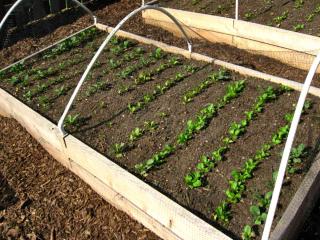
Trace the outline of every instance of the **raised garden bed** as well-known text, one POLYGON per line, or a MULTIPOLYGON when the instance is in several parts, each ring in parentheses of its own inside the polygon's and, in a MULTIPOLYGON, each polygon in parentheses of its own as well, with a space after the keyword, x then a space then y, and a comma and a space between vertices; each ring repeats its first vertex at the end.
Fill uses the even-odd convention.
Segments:
MULTIPOLYGON (((182 24, 185 30, 191 37, 215 43, 223 44, 242 49, 248 52, 269 57, 281 62, 287 65, 304 70, 309 70, 311 64, 317 53, 319 52, 320 38, 313 36, 272 27, 240 20, 186 11, 169 8, 164 8, 169 12, 182 24)), ((176 27, 174 23, 165 15, 152 9, 144 11, 143 16, 146 23, 152 25, 160 27, 173 33, 178 36, 182 35, 176 27)))
MULTIPOLYGON (((280 156, 299 92, 292 91, 280 85, 236 73, 206 61, 198 61, 164 51, 154 46, 120 38, 112 40, 112 46, 104 51, 78 96, 73 108, 65 122, 68 132, 151 185, 213 226, 211 227, 168 199, 109 161, 70 135, 62 141, 55 126, 3 91, 0 112, 18 119, 58 159, 90 183, 94 189, 119 207, 131 210, 131 215, 147 219, 144 223, 162 237, 170 239, 210 239, 215 236, 219 240, 228 237, 215 229, 218 228, 231 237, 240 238, 247 223, 259 236, 269 197, 264 198, 264 206, 256 199, 256 195, 264 196, 272 190, 272 176, 279 163, 280 156), (136 189, 143 192, 147 198, 141 199, 136 189), (162 229, 160 225, 165 225, 167 232, 162 229), (163 204, 156 206, 152 201, 163 204)), ((12 67, 1 75, 0 87, 52 121, 57 122, 79 78, 105 35, 92 28, 50 50, 12 67)), ((318 97, 310 97, 297 134, 296 155, 290 164, 276 220, 277 222, 293 197, 318 152, 317 141, 320 128, 318 122, 319 109, 312 106, 319 103, 318 97)), ((208 60, 205 56, 193 54, 192 58, 208 60)), ((184 53, 181 49, 173 48, 178 53, 184 53)), ((302 87, 291 82, 292 87, 302 87)), ((319 89, 313 88, 315 96, 319 89)), ((159 44, 167 50, 174 50, 159 44)))
MULTIPOLYGON (((320 5, 318 1, 314 0, 307 1, 301 0, 295 0, 291 1, 283 0, 275 0, 271 1, 259 0, 255 1, 245 0, 241 0, 239 3, 239 19, 285 29, 304 33, 316 36, 320 36, 320 33, 318 27, 320 19, 320 5)), ((235 18, 235 0, 222 1, 220 0, 184 0, 180 1, 176 0, 159 0, 160 6, 207 14, 231 18, 235 18)))

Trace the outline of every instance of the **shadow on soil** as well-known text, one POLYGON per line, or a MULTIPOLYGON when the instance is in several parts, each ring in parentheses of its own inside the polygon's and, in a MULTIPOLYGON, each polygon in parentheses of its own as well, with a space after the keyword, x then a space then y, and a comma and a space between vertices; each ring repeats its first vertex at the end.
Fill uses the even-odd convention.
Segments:
POLYGON ((0 211, 4 210, 13 205, 17 203, 18 199, 15 192, 11 187, 2 174, 0 172, 0 211))
MULTIPOLYGON (((4 36, 4 40, 3 44, 4 48, 9 47, 13 45, 21 40, 28 38, 40 38, 45 36, 53 32, 57 29, 62 26, 71 24, 77 20, 81 17, 88 14, 79 8, 73 8, 47 17, 40 20, 38 20, 31 24, 24 25, 23 27, 9 29, 13 26, 10 26, 10 18, 8 19, 6 25, 5 23, 4 28, 1 32, 1 35, 4 36)), ((90 10, 94 12, 96 10, 101 9, 108 5, 112 4, 120 0, 109 0, 107 1, 97 1, 90 3, 86 5, 90 10)), ((93 20, 88 21, 88 26, 93 23, 93 20)), ((65 36, 61 36, 61 40, 65 36)), ((29 20, 32 21, 32 19, 29 20)))

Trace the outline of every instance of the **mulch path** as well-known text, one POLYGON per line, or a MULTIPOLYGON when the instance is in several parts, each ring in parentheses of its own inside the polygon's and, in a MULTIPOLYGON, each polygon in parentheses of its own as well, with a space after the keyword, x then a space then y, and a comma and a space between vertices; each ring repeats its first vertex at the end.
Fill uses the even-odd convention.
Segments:
POLYGON ((107 239, 121 240, 159 240, 157 236, 132 219, 124 213, 116 209, 106 202, 80 179, 57 162, 14 120, 0 117, 0 225, 0 239, 107 239))

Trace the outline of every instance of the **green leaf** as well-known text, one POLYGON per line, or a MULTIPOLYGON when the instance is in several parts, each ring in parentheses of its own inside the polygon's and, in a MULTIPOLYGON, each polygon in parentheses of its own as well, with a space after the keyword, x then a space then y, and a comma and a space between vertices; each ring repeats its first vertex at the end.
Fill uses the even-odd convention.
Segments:
POLYGON ((259 215, 260 217, 261 212, 259 207, 254 205, 250 207, 250 213, 254 216, 252 217, 257 218, 259 215))

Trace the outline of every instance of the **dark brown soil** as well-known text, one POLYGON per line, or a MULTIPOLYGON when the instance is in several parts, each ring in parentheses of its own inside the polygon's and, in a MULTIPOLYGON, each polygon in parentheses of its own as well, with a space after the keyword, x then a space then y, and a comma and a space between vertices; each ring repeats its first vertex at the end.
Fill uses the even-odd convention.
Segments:
POLYGON ((300 235, 299 239, 307 240, 308 239, 320 239, 320 200, 318 200, 309 218, 306 222, 300 235))
MULTIPOLYGON (((316 36, 320 36, 319 26, 320 20, 320 13, 314 13, 316 6, 320 6, 319 1, 315 0, 304 1, 303 5, 301 7, 295 6, 298 1, 282 0, 274 0, 270 1, 260 0, 255 1, 246 0, 239 2, 239 19, 282 28, 294 31, 294 27, 298 24, 303 24, 305 25, 303 29, 299 31, 308 34, 316 36), (277 24, 273 19, 281 15, 286 11, 288 11, 288 16, 281 24, 277 24), (313 13, 315 14, 312 21, 307 21, 307 16, 313 13)), ((234 18, 235 14, 235 0, 230 0, 225 1, 217 0, 200 0, 196 1, 184 0, 159 0, 161 6, 208 14, 234 18)))
MULTIPOLYGON (((107 50, 99 60, 102 65, 95 69, 82 88, 70 114, 74 116, 78 113, 81 120, 77 126, 68 128, 75 136, 135 174, 134 164, 142 162, 149 158, 166 144, 175 142, 177 136, 185 127, 187 119, 194 119, 196 114, 208 103, 215 103, 224 94, 227 83, 221 82, 215 84, 188 104, 183 104, 181 98, 187 90, 197 85, 218 68, 204 63, 188 60, 180 57, 182 65, 174 68, 170 68, 154 76, 153 80, 141 85, 135 85, 134 81, 142 70, 135 71, 131 76, 123 79, 118 75, 127 67, 136 65, 139 61, 133 60, 126 62, 118 69, 111 71, 105 60, 111 58, 118 60, 122 59, 107 50), (178 73, 184 73, 187 65, 198 66, 199 70, 192 74, 152 102, 139 112, 132 114, 128 111, 127 104, 139 101, 144 94, 153 92, 156 86, 174 77, 178 73), (142 127, 145 121, 154 121, 158 123, 158 128, 153 132, 147 133, 131 145, 128 139, 131 131, 136 127, 142 127), (123 158, 116 158, 112 146, 122 142, 130 145, 123 158), (99 90, 87 97, 87 89, 98 81, 108 83, 108 88, 99 90), (118 85, 134 85, 135 89, 122 95, 118 94, 118 85), (164 117, 159 116, 163 111, 167 115, 164 117)), ((283 145, 273 149, 272 156, 260 165, 253 179, 248 182, 244 200, 231 208, 233 218, 227 226, 222 225, 212 222, 211 217, 215 208, 225 198, 224 191, 228 186, 228 181, 232 170, 241 168, 245 160, 253 156, 263 143, 269 142, 274 132, 285 123, 283 119, 285 113, 293 111, 293 105, 297 100, 299 92, 293 92, 281 96, 273 103, 267 104, 265 111, 251 123, 244 136, 234 143, 226 156, 226 161, 221 162, 212 173, 208 174, 206 187, 198 190, 189 190, 184 183, 184 177, 195 165, 201 155, 208 154, 220 145, 221 139, 226 133, 231 122, 236 122, 243 119, 245 111, 249 111, 258 95, 268 86, 278 86, 262 80, 248 78, 232 72, 232 81, 246 79, 246 88, 239 98, 233 101, 220 111, 217 117, 213 119, 206 130, 200 132, 185 146, 178 149, 176 153, 166 159, 166 163, 148 175, 146 181, 187 208, 219 228, 235 237, 240 236, 243 226, 250 222, 250 214, 248 210, 253 201, 256 193, 263 193, 269 190, 265 187, 271 179, 272 171, 278 168, 280 157, 283 145)), ((33 98, 29 105, 56 123, 57 122, 72 91, 68 91, 66 95, 58 97, 53 97, 53 90, 64 85, 69 89, 73 88, 81 75, 77 74, 66 81, 50 88, 33 98), (45 108, 39 101, 41 96, 48 96, 51 102, 45 108)), ((308 114, 304 115, 298 131, 296 144, 303 143, 311 149, 315 149, 320 132, 319 121, 319 109, 314 107, 308 114)), ((57 76, 84 71, 86 64, 83 62, 60 72, 56 75, 39 81, 34 76, 30 75, 33 80, 31 86, 20 87, 20 85, 13 86, 4 79, 0 86, 26 103, 24 94, 39 83, 45 83, 57 76)), ((288 204, 312 161, 311 157, 302 167, 303 171, 293 178, 288 177, 281 201, 276 220, 277 221, 288 204)), ((76 56, 73 52, 80 52, 89 57, 92 53, 91 46, 97 46, 101 40, 100 36, 93 44, 90 43, 70 52, 61 55, 61 59, 67 59, 67 56, 76 56)), ((59 63, 54 60, 43 60, 41 56, 30 60, 30 67, 34 65, 55 67, 59 63)), ((143 71, 151 71, 175 56, 167 54, 163 58, 146 66, 143 71)), ((130 54, 134 48, 139 47, 145 50, 143 58, 148 59, 155 48, 147 45, 139 44, 125 51, 130 54)), ((317 98, 312 98, 316 105, 320 102, 317 98)))
MULTIPOLYGON (((259 52, 249 52, 226 45, 214 44, 198 40, 193 40, 194 51, 233 63, 251 68, 263 72, 282 77, 302 82, 306 79, 307 72, 302 70, 287 66, 273 59, 259 55, 259 52)), ((41 48, 41 46, 46 46, 80 29, 91 24, 91 19, 88 17, 81 17, 74 24, 60 27, 51 34, 44 37, 34 38, 28 38, 24 41, 19 42, 13 46, 0 52, 1 62, 2 67, 32 53, 41 48)), ((186 48, 185 40, 174 37, 172 34, 153 26, 145 25, 139 14, 124 25, 122 29, 135 33, 179 47, 186 48)), ((106 6, 105 8, 95 11, 95 13, 98 17, 100 22, 107 24, 114 27, 118 22, 130 12, 140 6, 141 1, 137 0, 122 0, 106 6)), ((313 80, 313 85, 320 86, 319 76, 313 80)))
POLYGON ((18 123, 11 119, 0 118, 0 206, 0 239, 90 239, 135 240, 139 239, 152 240, 160 239, 124 213, 117 210, 105 201, 80 179, 62 166, 49 155, 18 123), (55 237, 51 238, 52 232, 55 237))

